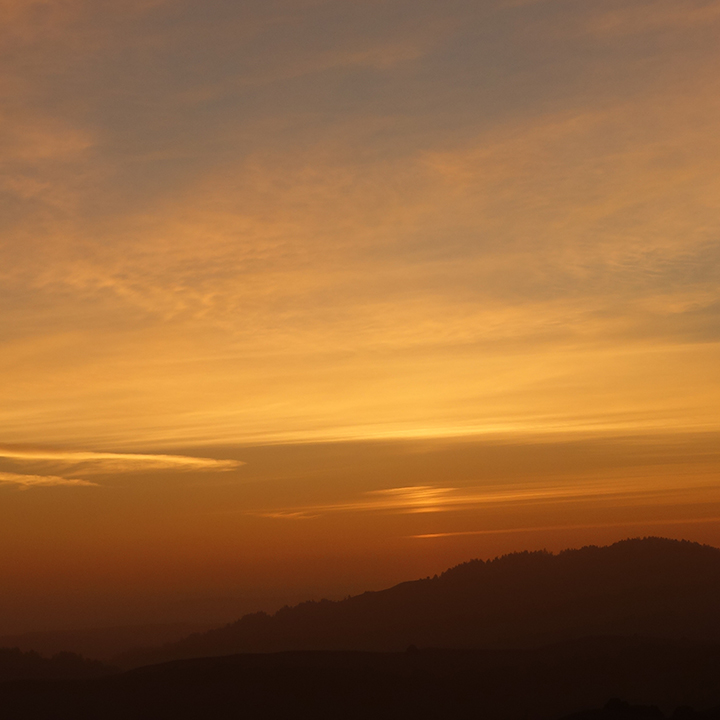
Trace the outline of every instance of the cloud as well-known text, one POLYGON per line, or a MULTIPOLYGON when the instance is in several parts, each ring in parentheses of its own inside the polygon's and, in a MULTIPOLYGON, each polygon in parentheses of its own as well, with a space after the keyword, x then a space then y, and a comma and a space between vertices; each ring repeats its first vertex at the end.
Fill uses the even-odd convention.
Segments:
POLYGON ((720 2, 713 0, 635 0, 631 2, 617 3, 607 2, 575 3, 575 9, 568 11, 567 4, 559 4, 549 0, 506 0, 501 4, 506 8, 545 7, 547 11, 536 14, 536 23, 545 23, 546 33, 551 36, 592 36, 596 39, 612 40, 632 36, 671 31, 675 33, 700 26, 706 27, 720 20, 720 2), (559 19, 552 6, 560 7, 564 16, 559 19))
MULTIPOLYGON (((450 434, 571 425, 592 406, 597 425, 632 412, 644 428, 675 421, 680 427, 717 417, 716 357, 706 348, 675 363, 676 348, 717 338, 718 118, 716 55, 702 23, 720 6, 718 2, 546 3, 524 10, 502 10, 508 3, 310 2, 208 2, 200 13, 190 2, 118 2, 102 9, 87 1, 0 2, 0 38, 7 36, 9 61, 0 70, 0 136, 0 188, 11 200, 0 221, 0 375, 0 422, 5 443, 105 447, 190 447, 205 443, 450 434), (622 32, 647 22, 669 25, 689 10, 696 25, 683 27, 683 48, 636 42, 622 32), (620 33, 615 41, 578 53, 577 36, 594 23, 600 33, 620 33)), ((128 457, 80 459, 85 467, 142 465, 128 457)))
POLYGON ((720 20, 720 3, 715 0, 654 0, 646 3, 630 3, 627 7, 615 8, 606 12, 601 12, 594 16, 588 25, 588 29, 592 34, 617 36, 667 30, 676 31, 680 28, 688 28, 700 25, 706 26, 720 20))
POLYGON ((26 489, 31 487, 78 486, 87 486, 97 487, 97 484, 89 481, 73 478, 67 478, 59 476, 49 475, 30 475, 4 472, 0 472, 0 485, 13 485, 22 489, 26 489))
POLYGON ((42 161, 59 160, 75 156, 91 147, 93 142, 90 136, 77 129, 65 126, 54 120, 47 118, 9 118, 6 113, 0 117, 0 127, 3 131, 3 140, 0 146, 4 162, 21 161, 29 163, 42 161))
POLYGON ((24 462, 49 462, 62 465, 83 466, 85 472, 103 473, 108 472, 130 472, 144 470, 217 471, 229 471, 245 464, 241 461, 176 455, 154 454, 113 453, 81 451, 46 450, 0 448, 0 458, 24 462))
POLYGON ((401 487, 367 492, 362 498, 339 503, 288 508, 258 514, 264 517, 291 519, 306 519, 332 513, 349 512, 439 513, 469 509, 492 505, 514 503, 558 502, 605 497, 648 495, 663 491, 655 487, 648 487, 640 483, 633 485, 624 480, 622 484, 609 481, 588 482, 578 485, 556 486, 526 486, 511 488, 466 488, 442 487, 426 485, 401 487))

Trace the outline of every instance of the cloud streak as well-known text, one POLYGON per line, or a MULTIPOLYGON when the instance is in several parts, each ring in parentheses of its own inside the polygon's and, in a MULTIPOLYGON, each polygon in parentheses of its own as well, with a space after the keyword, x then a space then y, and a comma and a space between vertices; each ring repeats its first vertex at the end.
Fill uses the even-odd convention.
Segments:
POLYGON ((463 531, 456 531, 420 534, 407 536, 412 539, 436 539, 453 537, 513 534, 518 533, 525 533, 570 530, 580 530, 629 527, 638 526, 666 526, 691 524, 720 523, 720 517, 704 517, 700 518, 681 518, 657 520, 630 520, 622 522, 606 523, 571 524, 563 525, 541 526, 522 527, 499 529, 487 529, 463 531))
POLYGON ((244 465, 243 461, 233 460, 226 460, 178 455, 123 453, 80 451, 21 449, 0 448, 0 458, 22 462, 32 463, 41 462, 84 467, 86 471, 105 472, 129 472, 145 470, 212 471, 228 471, 244 465))
POLYGON ((279 509, 267 512, 255 513, 264 517, 283 519, 308 519, 332 513, 366 512, 415 513, 439 513, 481 508, 495 505, 574 501, 598 498, 651 496, 666 492, 668 488, 640 484, 592 481, 577 485, 479 489, 430 486, 431 485, 401 487, 367 492, 359 499, 345 502, 279 509))
POLYGON ((75 487, 97 487, 97 484, 86 480, 50 475, 34 475, 0 472, 0 485, 8 485, 15 486, 21 489, 26 489, 36 487, 54 487, 58 486, 75 487))

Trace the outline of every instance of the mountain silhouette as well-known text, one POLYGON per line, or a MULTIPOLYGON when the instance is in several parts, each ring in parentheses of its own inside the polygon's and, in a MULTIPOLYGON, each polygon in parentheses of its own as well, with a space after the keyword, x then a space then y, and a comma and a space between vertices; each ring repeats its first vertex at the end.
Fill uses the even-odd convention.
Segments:
POLYGON ((181 641, 123 655, 125 673, 68 654, 48 660, 16 649, 0 651, 0 705, 3 715, 18 720, 37 717, 103 720, 174 718, 343 718, 463 720, 559 720, 720 720, 720 550, 691 542, 645 538, 553 554, 545 552, 516 553, 486 562, 474 560, 437 576, 338 601, 308 602, 270 614, 256 613, 223 628, 190 636, 181 641))
POLYGON ((50 658, 44 658, 34 651, 23 652, 17 648, 0 648, 0 682, 16 680, 41 679, 72 679, 100 677, 116 673, 116 669, 93 660, 88 660, 79 655, 69 652, 61 652, 50 658))
POLYGON ((120 654, 136 648, 164 644, 180 640, 193 633, 205 631, 215 626, 208 623, 173 623, 171 624, 160 624, 79 629, 44 632, 30 632, 21 634, 0 636, 0 648, 17 648, 24 652, 33 651, 43 656, 52 656, 65 651, 104 662, 120 654))
POLYGON ((455 567, 436 577, 406 582, 386 590, 366 593, 339 601, 306 602, 270 615, 261 612, 244 616, 235 623, 156 648, 127 653, 114 659, 115 664, 130 667, 182 658, 304 650, 402 651, 411 646, 422 648, 528 648, 592 636, 634 636, 720 642, 720 549, 695 543, 651 537, 625 540, 606 547, 591 546, 553 554, 545 551, 515 553, 488 561, 474 560, 455 567))

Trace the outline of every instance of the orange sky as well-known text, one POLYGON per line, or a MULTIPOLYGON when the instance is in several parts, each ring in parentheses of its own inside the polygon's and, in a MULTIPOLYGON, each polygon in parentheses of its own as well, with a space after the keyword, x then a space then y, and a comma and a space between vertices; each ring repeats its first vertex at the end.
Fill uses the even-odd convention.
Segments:
POLYGON ((720 544, 720 3, 716 0, 446 0, 245 0, 0 1, 0 575, 8 582, 0 606, 0 631, 166 619, 230 619, 240 612, 324 594, 336 596, 439 571, 449 564, 512 550, 610 541, 636 534, 663 534, 720 544))

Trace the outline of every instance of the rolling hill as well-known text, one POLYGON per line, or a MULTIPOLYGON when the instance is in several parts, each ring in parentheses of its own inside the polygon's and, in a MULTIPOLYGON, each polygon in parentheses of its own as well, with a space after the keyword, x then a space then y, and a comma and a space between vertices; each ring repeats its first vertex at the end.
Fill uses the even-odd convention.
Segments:
POLYGON ((639 636, 700 641, 720 641, 720 550, 695 543, 657 538, 629 539, 607 547, 586 547, 554 554, 542 551, 515 553, 489 561, 475 560, 457 566, 436 577, 407 582, 379 592, 369 592, 340 601, 308 602, 270 614, 249 614, 232 624, 208 632, 194 634, 181 641, 118 656, 114 662, 126 668, 182 658, 303 650, 401 651, 412 645, 421 648, 527 648, 592 636, 639 636))

